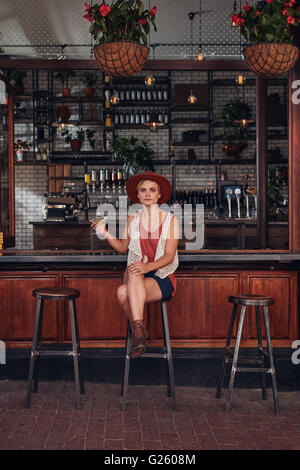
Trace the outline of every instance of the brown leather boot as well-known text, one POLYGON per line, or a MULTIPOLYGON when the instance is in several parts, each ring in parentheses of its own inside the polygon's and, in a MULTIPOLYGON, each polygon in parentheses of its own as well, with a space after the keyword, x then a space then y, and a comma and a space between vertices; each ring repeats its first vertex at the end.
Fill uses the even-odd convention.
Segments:
POLYGON ((131 357, 135 358, 140 356, 145 352, 146 346, 146 341, 148 336, 148 332, 146 328, 143 320, 136 320, 131 323, 132 333, 132 340, 131 357))

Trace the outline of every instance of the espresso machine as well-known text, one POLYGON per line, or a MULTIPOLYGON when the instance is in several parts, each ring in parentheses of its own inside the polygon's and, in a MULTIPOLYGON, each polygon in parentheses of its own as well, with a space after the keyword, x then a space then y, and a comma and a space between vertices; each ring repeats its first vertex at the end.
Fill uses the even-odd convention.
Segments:
POLYGON ((69 194, 67 195, 45 195, 44 198, 46 207, 44 210, 45 216, 46 214, 45 221, 68 222, 77 222, 78 218, 77 214, 80 209, 79 208, 80 202, 76 195, 69 194))

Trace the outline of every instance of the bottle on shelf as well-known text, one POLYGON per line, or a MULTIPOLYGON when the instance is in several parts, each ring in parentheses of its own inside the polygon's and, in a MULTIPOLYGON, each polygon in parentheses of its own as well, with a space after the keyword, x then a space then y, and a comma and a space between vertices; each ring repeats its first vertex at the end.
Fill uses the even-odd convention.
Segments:
POLYGON ((43 161, 47 161, 48 159, 47 151, 45 147, 42 153, 42 159, 43 161))
POLYGON ((84 174, 84 178, 85 188, 88 193, 90 189, 90 175, 87 168, 86 166, 84 174))
POLYGON ((103 169, 101 169, 99 173, 100 187, 101 192, 102 192, 105 186, 105 170, 103 169))
POLYGON ((119 188, 121 188, 123 183, 123 173, 122 169, 118 168, 117 173, 117 179, 119 188))
POLYGON ((107 169, 105 171, 105 186, 106 190, 109 190, 110 188, 110 184, 111 178, 110 171, 111 170, 107 169))
POLYGON ((96 172, 95 170, 91 170, 91 176, 92 188, 92 192, 95 193, 96 189, 96 172))
POLYGON ((109 90, 105 90, 105 109, 110 109, 111 105, 110 100, 110 92, 109 90))
POLYGON ((168 91, 167 86, 166 84, 163 88, 163 100, 166 101, 168 100, 168 91))
POLYGON ((106 114, 105 125, 107 127, 111 127, 111 119, 110 114, 106 114))
POLYGON ((117 185, 117 169, 113 169, 112 172, 111 177, 112 185, 112 189, 115 190, 117 185))
POLYGON ((38 148, 36 155, 36 159, 37 161, 41 161, 42 159, 42 153, 40 148, 38 148))

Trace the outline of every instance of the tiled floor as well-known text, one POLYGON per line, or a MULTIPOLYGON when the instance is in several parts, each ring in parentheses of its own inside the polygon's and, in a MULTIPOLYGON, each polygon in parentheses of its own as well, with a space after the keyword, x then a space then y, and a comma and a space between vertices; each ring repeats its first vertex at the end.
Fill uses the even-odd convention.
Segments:
POLYGON ((86 390, 81 411, 74 408, 74 384, 70 382, 40 382, 38 393, 32 395, 32 404, 30 409, 24 409, 26 382, 10 380, 1 380, 0 385, 0 449, 99 449, 128 450, 139 449, 170 450, 174 449, 189 450, 214 449, 300 449, 300 392, 279 392, 280 415, 274 415, 273 408, 272 393, 269 389, 267 401, 262 401, 260 390, 234 389, 232 401, 232 410, 228 413, 224 413, 225 390, 219 400, 215 399, 215 390, 211 388, 177 387, 177 412, 172 412, 164 386, 129 386, 129 404, 126 412, 121 412, 120 399, 120 387, 114 384, 92 383, 85 383, 86 390))

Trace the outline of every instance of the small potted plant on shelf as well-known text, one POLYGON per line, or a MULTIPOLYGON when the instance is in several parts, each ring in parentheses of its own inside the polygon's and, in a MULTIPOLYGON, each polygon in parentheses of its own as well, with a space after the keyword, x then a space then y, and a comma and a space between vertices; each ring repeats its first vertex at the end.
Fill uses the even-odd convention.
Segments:
POLYGON ((94 137, 95 131, 95 130, 86 129, 85 131, 82 127, 79 127, 78 129, 72 132, 70 132, 68 128, 64 134, 64 136, 66 143, 70 143, 72 151, 76 152, 80 152, 81 150, 82 145, 85 139, 86 136, 92 149, 95 149, 96 143, 96 141, 94 137))
POLYGON ((151 24, 156 32, 155 17, 157 9, 155 6, 149 10, 145 9, 142 0, 113 0, 109 5, 104 1, 91 6, 85 3, 85 13, 84 18, 88 20, 91 24, 89 30, 96 42, 94 49, 95 56, 100 69, 108 75, 116 77, 127 76, 133 75, 142 69, 148 57, 149 52, 148 43, 148 38, 151 24))
POLYGON ((247 145, 248 133, 247 123, 250 121, 251 114, 251 110, 249 105, 238 98, 235 98, 226 104, 223 109, 221 119, 221 127, 220 134, 222 137, 224 145, 223 149, 227 155, 237 158, 247 145))
POLYGON ((85 95, 88 97, 90 97, 94 95, 95 94, 95 90, 94 85, 97 83, 98 79, 96 73, 86 71, 82 73, 80 77, 82 82, 86 85, 85 91, 85 95))
POLYGON ((24 156, 24 152, 28 152, 30 150, 31 144, 29 142, 18 139, 14 144, 15 151, 16 155, 16 161, 19 162, 23 162, 24 156))
POLYGON ((113 158, 121 161, 128 178, 136 173, 141 169, 145 169, 147 171, 153 171, 153 161, 154 151, 151 149, 146 141, 139 142, 138 139, 132 136, 131 138, 119 137, 118 136, 114 139, 113 146, 113 158))
POLYGON ((63 70, 57 73, 55 77, 59 79, 61 81, 62 89, 62 96, 66 97, 71 95, 71 90, 69 87, 69 83, 68 85, 69 78, 77 76, 76 75, 76 74, 73 70, 69 69, 65 69, 67 70, 63 70))
POLYGON ((19 70, 14 70, 12 73, 12 80, 14 87, 14 91, 16 95, 23 95, 24 93, 24 79, 26 78, 27 74, 25 71, 19 70))
POLYGON ((284 0, 267 0, 256 2, 254 6, 250 6, 247 1, 243 7, 241 12, 235 13, 232 17, 232 24, 241 28, 241 33, 249 44, 243 49, 244 57, 250 69, 255 73, 263 77, 276 77, 287 71, 293 67, 299 55, 299 50, 293 43, 292 29, 291 26, 299 27, 300 15, 300 8, 298 3, 293 0, 288 1, 284 0))

